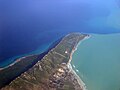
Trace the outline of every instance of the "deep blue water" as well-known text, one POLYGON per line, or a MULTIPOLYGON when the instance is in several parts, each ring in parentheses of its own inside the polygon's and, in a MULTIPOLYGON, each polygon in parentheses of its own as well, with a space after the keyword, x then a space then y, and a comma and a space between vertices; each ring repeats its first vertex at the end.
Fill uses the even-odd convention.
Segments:
POLYGON ((4 66, 3 64, 9 63, 13 62, 10 60, 14 57, 29 54, 27 53, 33 52, 37 53, 43 51, 53 42, 64 35, 71 32, 95 33, 102 34, 116 33, 120 33, 120 0, 0 0, 0 66, 4 66))

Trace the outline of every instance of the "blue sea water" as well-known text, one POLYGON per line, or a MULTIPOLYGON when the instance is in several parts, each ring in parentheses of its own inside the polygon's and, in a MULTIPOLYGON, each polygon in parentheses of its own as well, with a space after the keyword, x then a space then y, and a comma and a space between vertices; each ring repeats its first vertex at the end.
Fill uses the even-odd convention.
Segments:
POLYGON ((73 65, 76 72, 81 78, 84 82, 85 83, 88 90, 120 90, 120 56, 120 34, 116 34, 102 35, 92 34, 90 39, 85 40, 79 45, 77 50, 73 55, 72 65, 73 65))
POLYGON ((100 34, 119 33, 120 33, 120 1, 118 0, 0 0, 0 67, 2 67, 11 63, 14 61, 14 58, 23 56, 33 52, 39 53, 45 50, 52 43, 56 40, 65 35, 72 32, 94 33, 100 34))

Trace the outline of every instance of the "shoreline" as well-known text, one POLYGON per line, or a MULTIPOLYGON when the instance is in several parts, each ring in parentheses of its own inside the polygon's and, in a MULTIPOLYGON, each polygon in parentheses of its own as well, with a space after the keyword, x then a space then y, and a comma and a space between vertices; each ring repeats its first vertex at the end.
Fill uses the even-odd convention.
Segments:
MULTIPOLYGON (((73 34, 69 34, 67 35, 63 38, 53 47, 42 57, 41 58, 40 60, 45 60, 41 62, 38 61, 38 56, 31 58, 31 57, 28 56, 26 57, 22 57, 17 59, 16 62, 15 62, 11 64, 11 66, 5 74, 7 73, 8 75, 5 76, 7 77, 6 79, 10 77, 10 80, 12 77, 12 81, 11 82, 11 80, 4 83, 3 84, 2 82, 4 82, 4 78, 1 78, 1 83, 1 88, 8 84, 8 82, 10 86, 4 88, 11 88, 11 86, 12 84, 14 89, 15 88, 15 89, 21 87, 21 86, 27 89, 28 88, 20 83, 17 87, 15 87, 14 86, 14 82, 15 82, 17 82, 21 80, 21 79, 18 78, 23 78, 23 77, 27 79, 30 83, 34 83, 32 82, 34 81, 29 78, 27 78, 28 76, 34 79, 32 75, 33 75, 32 73, 37 73, 35 77, 38 75, 38 78, 39 78, 39 75, 44 75, 40 78, 48 79, 49 80, 44 82, 47 83, 49 82, 49 85, 53 85, 53 88, 66 88, 61 86, 60 86, 62 82, 64 82, 63 85, 68 85, 72 86, 67 88, 71 89, 69 88, 74 88, 76 90, 87 90, 85 84, 82 80, 77 74, 74 69, 73 69, 71 64, 72 56, 77 49, 79 44, 84 40, 88 38, 90 36, 86 34, 77 33, 79 34, 74 33, 73 34), (54 72, 56 72, 56 68, 55 70, 54 67, 58 68, 57 64, 58 65, 61 65, 63 63, 67 64, 64 66, 68 69, 64 69, 66 70, 66 73, 65 73, 62 71, 63 74, 61 74, 61 71, 59 71, 60 73, 55 74, 53 78, 50 77, 52 76, 45 76, 49 74, 53 76, 54 72), (20 72, 15 68, 18 66, 31 65, 31 64, 35 59, 35 64, 29 67, 27 66, 23 68, 23 69, 25 68, 25 72, 21 71, 21 67, 18 67, 18 68, 20 72), (36 69, 40 66, 41 67, 43 66, 42 70, 46 71, 44 72, 39 69, 36 69), (15 74, 17 71, 19 75, 15 75, 16 77, 14 78, 13 74, 15 74), (19 62, 23 60, 26 59, 25 62, 18 63, 19 62), (67 76, 63 78, 64 77, 60 75, 67 75, 67 76), (66 79, 68 81, 66 82, 71 82, 69 83, 65 83, 66 79), (28 60, 30 60, 31 61, 28 65, 28 60), (51 72, 51 69, 53 69, 53 72, 51 72), (62 79, 64 80, 59 82, 59 80, 62 80, 62 79), (57 60, 59 61, 55 62, 57 58, 57 60), (15 63, 17 62, 18 64, 16 65, 15 63), (15 65, 17 66, 13 67, 11 67, 15 65), (27 71, 26 69, 26 67, 28 67, 27 71), (15 81, 13 82, 12 83, 13 79, 15 81), (50 65, 53 64, 53 66, 50 65), (10 71, 10 73, 7 72, 10 71), (28 75, 25 74, 28 73, 28 75), (67 51, 68 53, 65 52, 67 51), (56 78, 55 80, 53 79, 56 78), (31 73, 29 73, 30 71, 31 73), (52 83, 51 81, 52 79, 52 83), (62 49, 64 50, 61 50, 62 49), (52 64, 49 64, 50 63, 52 64), (32 59, 32 61, 31 60, 32 59)), ((41 79, 40 79, 35 78, 35 81, 37 81, 41 82, 43 80, 41 79)), ((30 85, 26 83, 27 82, 22 81, 27 85, 30 85)), ((1 75, 2 77, 4 73, 1 73, 1 75)), ((49 89, 52 86, 48 86, 49 89)), ((8 89, 4 89, 2 90, 6 90, 8 89)), ((1 72, 3 72, 2 70, 1 72)), ((37 83, 36 85, 38 85, 37 83)), ((41 88, 43 88, 42 86, 41 88)))
POLYGON ((21 60, 31 56, 35 56, 34 55, 33 53, 32 55, 24 56, 17 59, 12 63, 7 66, 6 66, 2 68, 0 68, 0 72, 1 71, 12 66, 21 61, 21 60))
POLYGON ((83 90, 87 90, 86 87, 85 83, 83 81, 80 77, 81 76, 78 76, 74 69, 73 69, 71 64, 68 65, 68 66, 72 74, 73 73, 75 77, 75 78, 82 89, 83 90))
POLYGON ((87 90, 85 83, 84 83, 79 75, 77 75, 77 74, 73 68, 72 67, 71 63, 73 54, 74 54, 78 47, 81 43, 83 41, 90 38, 92 36, 90 35, 88 36, 87 36, 76 45, 72 51, 70 57, 68 64, 67 62, 67 66, 70 70, 72 74, 73 73, 74 74, 76 79, 78 83, 82 89, 83 90, 87 90))
POLYGON ((36 53, 32 54, 27 54, 29 55, 26 54, 22 56, 17 58, 17 56, 14 61, 8 65, 3 67, 0 67, 0 71, 1 71, 7 68, 11 67, 22 60, 23 59, 33 56, 38 55, 40 55, 46 52, 48 52, 54 48, 62 41, 63 37, 60 38, 52 43, 45 51, 41 51, 41 52, 37 54, 38 53, 34 54, 36 53))

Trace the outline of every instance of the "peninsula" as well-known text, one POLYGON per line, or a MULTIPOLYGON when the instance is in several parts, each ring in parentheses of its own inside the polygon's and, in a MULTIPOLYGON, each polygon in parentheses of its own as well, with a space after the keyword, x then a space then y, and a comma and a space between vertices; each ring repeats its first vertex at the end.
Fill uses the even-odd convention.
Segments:
MULTIPOLYGON (((17 77, 13 80, 7 85, 6 86, 1 88, 1 90, 86 90, 85 84, 82 81, 76 74, 73 70, 70 63, 72 58, 72 55, 76 49, 77 46, 79 42, 83 40, 87 37, 89 37, 89 35, 85 34, 75 33, 71 33, 66 36, 53 48, 41 59, 37 58, 39 57, 37 56, 32 59, 39 59, 34 65, 26 71, 22 73, 17 77)), ((19 63, 20 61, 16 62, 19 63)))

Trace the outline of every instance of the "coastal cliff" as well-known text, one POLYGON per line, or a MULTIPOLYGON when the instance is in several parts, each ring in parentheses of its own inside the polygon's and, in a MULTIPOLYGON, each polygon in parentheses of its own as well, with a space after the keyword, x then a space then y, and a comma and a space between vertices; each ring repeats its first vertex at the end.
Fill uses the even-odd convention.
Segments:
MULTIPOLYGON (((23 73, 15 79, 10 83, 1 89, 2 90, 85 90, 85 86, 83 82, 80 79, 75 73, 72 69, 70 63, 72 56, 73 52, 75 51, 77 46, 79 42, 89 36, 86 34, 73 33, 64 37, 56 47, 52 49, 40 60, 32 67, 30 69, 23 73)), ((19 63, 18 61, 17 63, 19 63)))

